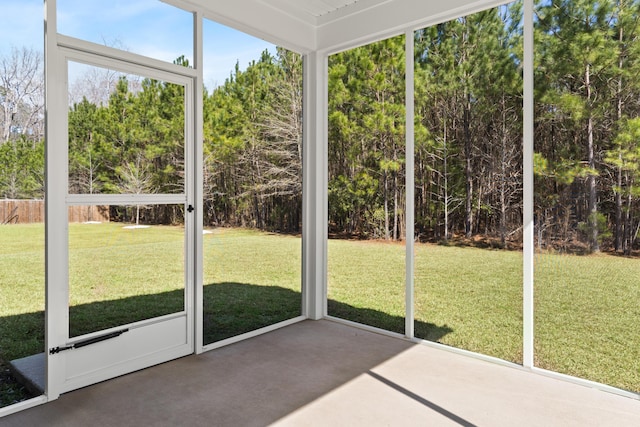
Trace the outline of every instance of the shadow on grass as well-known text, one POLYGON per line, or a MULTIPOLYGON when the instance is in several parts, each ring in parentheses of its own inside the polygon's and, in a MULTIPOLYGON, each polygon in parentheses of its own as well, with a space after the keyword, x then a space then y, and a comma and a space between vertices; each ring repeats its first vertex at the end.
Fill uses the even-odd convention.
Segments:
POLYGON ((203 341, 205 345, 281 322, 301 315, 302 308, 301 293, 289 289, 276 286, 267 286, 230 282, 208 284, 204 286, 203 323, 203 341))
MULTIPOLYGON (((263 286, 238 283, 218 283, 205 286, 204 295, 204 343, 208 344, 278 323, 301 315, 301 293, 277 286, 263 286)), ((345 303, 328 299, 328 310, 332 316, 404 334, 404 317, 390 315, 387 313, 372 309, 355 307, 345 303)), ((416 335, 423 336, 432 341, 437 341, 454 330, 446 326, 438 326, 431 323, 416 321, 415 325, 416 335)))
MULTIPOLYGON (((333 300, 328 300, 328 311, 329 315, 335 317, 390 331, 405 335, 405 317, 401 316, 394 316, 384 312, 368 308, 362 308, 356 307, 340 302, 333 300)), ((414 332, 415 336, 431 341, 437 342, 446 335, 454 330, 446 325, 440 326, 431 323, 415 320, 414 326, 415 330, 414 332)))
MULTIPOLYGON (((229 282, 204 285, 204 343, 211 343, 278 323, 301 315, 301 293, 282 287, 229 282)), ((117 300, 97 302, 70 307, 70 332, 72 337, 181 311, 184 303, 183 291, 177 290, 156 294, 135 296, 117 300)), ((0 317, 0 358, 6 361, 44 352, 44 313, 41 311, 12 316, 0 317)), ((340 301, 328 300, 329 315, 403 334, 405 318, 373 309, 355 307, 340 301)), ((449 327, 416 321, 415 334, 435 342, 454 330, 449 327)))
MULTIPOLYGON (((264 286, 242 283, 224 282, 204 285, 204 330, 203 343, 208 344, 278 323, 301 315, 301 293, 293 290, 276 286, 264 286)), ((167 314, 182 311, 184 304, 184 294, 181 289, 157 294, 136 296, 117 300, 97 302, 70 307, 70 336, 78 336, 167 314)), ((0 317, 0 363, 44 352, 44 311, 19 315, 0 317)), ((404 334, 404 317, 394 316, 372 309, 355 307, 345 303, 328 300, 329 313, 333 316, 404 334)), ((449 327, 416 321, 416 335, 436 341, 452 331, 449 327)), ((16 401, 15 396, 7 401, 0 396, 0 408, 16 401)), ((32 397, 25 393, 24 399, 32 397)))

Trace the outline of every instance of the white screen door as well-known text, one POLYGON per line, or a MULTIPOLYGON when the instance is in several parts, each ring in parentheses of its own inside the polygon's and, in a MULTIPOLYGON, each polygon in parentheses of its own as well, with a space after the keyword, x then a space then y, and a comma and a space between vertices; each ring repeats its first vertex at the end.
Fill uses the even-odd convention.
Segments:
POLYGON ((49 227, 55 227, 60 238, 50 243, 56 246, 55 265, 50 265, 58 274, 50 275, 48 290, 53 293, 48 310, 49 321, 48 358, 52 394, 58 394, 192 353, 194 349, 193 196, 193 77, 71 49, 61 49, 65 56, 56 69, 66 82, 58 95, 66 102, 54 113, 58 131, 51 134, 57 139, 49 147, 48 168, 56 168, 50 187, 49 227))

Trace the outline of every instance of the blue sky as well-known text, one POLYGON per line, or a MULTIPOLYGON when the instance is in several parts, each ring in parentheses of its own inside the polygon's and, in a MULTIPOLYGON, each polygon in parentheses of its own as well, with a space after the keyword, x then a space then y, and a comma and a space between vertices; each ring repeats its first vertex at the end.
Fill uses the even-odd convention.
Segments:
MULTIPOLYGON (((63 34, 116 47, 162 60, 171 61, 183 54, 192 62, 192 37, 191 32, 192 18, 190 14, 155 0, 58 0, 58 31, 63 34)), ((209 89, 224 82, 239 60, 241 69, 245 68, 251 60, 258 59, 264 49, 274 50, 274 46, 264 41, 210 21, 205 21, 204 32, 205 84, 209 89)), ((42 0, 0 0, 0 14, 4 17, 0 30, 0 54, 5 56, 12 46, 19 47, 24 46, 42 50, 42 27, 43 5, 42 0)))

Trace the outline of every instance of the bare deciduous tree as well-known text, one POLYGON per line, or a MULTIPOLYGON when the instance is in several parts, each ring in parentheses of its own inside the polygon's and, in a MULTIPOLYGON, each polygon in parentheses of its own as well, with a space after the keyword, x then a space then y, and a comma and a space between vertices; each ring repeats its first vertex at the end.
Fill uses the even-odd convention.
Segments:
MULTIPOLYGON (((143 194, 152 190, 152 174, 148 167, 148 164, 139 153, 135 162, 126 162, 116 169, 120 179, 119 187, 121 192, 125 194, 143 194)), ((141 205, 136 205, 136 225, 139 225, 140 213, 141 205)))
POLYGON ((301 60, 299 56, 284 53, 281 57, 283 67, 287 72, 287 77, 272 88, 277 103, 269 110, 262 126, 266 137, 261 163, 266 179, 261 192, 264 196, 294 196, 302 193, 302 111, 301 74, 302 68, 299 63, 301 60))
POLYGON ((44 93, 43 56, 41 52, 24 47, 20 49, 14 48, 8 56, 0 58, 0 143, 4 143, 14 136, 24 135, 33 140, 38 140, 42 138, 44 133, 44 93))

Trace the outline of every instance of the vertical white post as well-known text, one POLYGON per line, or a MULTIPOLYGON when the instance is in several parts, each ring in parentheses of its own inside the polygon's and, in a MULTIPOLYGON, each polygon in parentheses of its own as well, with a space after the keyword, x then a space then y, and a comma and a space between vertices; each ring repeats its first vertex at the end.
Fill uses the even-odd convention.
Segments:
POLYGON ((524 49, 523 70, 524 76, 523 85, 523 211, 523 346, 523 365, 529 368, 533 367, 534 355, 534 230, 534 192, 533 169, 534 137, 534 31, 533 20, 534 4, 533 0, 524 0, 524 49))
POLYGON ((328 107, 328 69, 327 54, 315 51, 304 56, 303 120, 303 288, 303 315, 310 319, 317 320, 325 316, 327 311, 326 297, 327 269, 327 227, 328 205, 327 197, 328 185, 328 151, 327 147, 328 107))
POLYGON ((44 34, 45 62, 45 178, 46 182, 45 205, 45 329, 46 381, 45 392, 49 401, 58 398, 65 375, 63 359, 49 354, 48 349, 65 344, 68 336, 68 321, 67 316, 68 296, 66 283, 68 279, 67 263, 68 251, 67 245, 68 235, 67 209, 65 199, 67 192, 67 154, 66 115, 68 110, 66 103, 66 68, 64 60, 57 47, 56 0, 45 0, 44 34))
POLYGON ((192 286, 194 290, 194 309, 195 353, 201 353, 203 345, 203 291, 203 216, 204 210, 203 187, 204 183, 203 164, 203 48, 203 17, 201 12, 194 12, 193 17, 193 47, 194 67, 197 73, 194 85, 195 98, 193 115, 194 137, 194 153, 193 166, 194 170, 193 195, 196 208, 194 220, 195 237, 194 242, 194 282, 192 286))
POLYGON ((405 337, 414 338, 414 244, 415 240, 414 223, 415 212, 414 208, 415 200, 414 194, 415 190, 414 157, 415 148, 414 133, 414 44, 414 32, 410 30, 405 33, 405 80, 406 92, 405 96, 406 108, 405 126, 406 132, 406 144, 405 148, 406 174, 405 180, 406 196, 405 212, 406 224, 405 228, 406 268, 405 329, 405 337))

